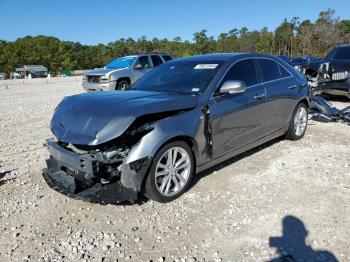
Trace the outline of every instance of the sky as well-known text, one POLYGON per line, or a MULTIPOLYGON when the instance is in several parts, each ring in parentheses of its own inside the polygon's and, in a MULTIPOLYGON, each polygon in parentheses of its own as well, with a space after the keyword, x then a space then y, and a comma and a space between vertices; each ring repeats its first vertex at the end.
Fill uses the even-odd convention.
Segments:
POLYGON ((274 30, 285 18, 290 19, 297 15, 301 20, 308 19, 312 21, 316 20, 320 12, 330 7, 336 10, 336 15, 343 19, 350 19, 350 0, 260 0, 165 0, 37 0, 0 0, 0 40, 13 41, 20 37, 41 35, 54 36, 62 40, 72 41, 90 45, 101 43, 107 44, 121 38, 131 37, 135 39, 145 36, 150 40, 154 37, 172 39, 178 35, 184 40, 193 40, 193 33, 207 29, 208 35, 216 37, 223 32, 227 32, 232 29, 246 26, 250 30, 259 30, 265 26, 270 30, 274 30))

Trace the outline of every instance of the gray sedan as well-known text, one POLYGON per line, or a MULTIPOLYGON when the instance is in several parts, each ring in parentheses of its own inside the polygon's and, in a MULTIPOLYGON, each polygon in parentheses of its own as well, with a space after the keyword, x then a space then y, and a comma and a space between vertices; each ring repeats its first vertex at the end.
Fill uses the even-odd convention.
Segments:
POLYGON ((194 175, 234 156, 280 136, 293 140, 300 140, 304 135, 307 127, 309 100, 309 92, 306 79, 286 62, 274 56, 251 53, 234 53, 197 56, 170 61, 143 77, 128 91, 89 93, 66 97, 56 109, 51 122, 51 129, 56 138, 47 140, 47 146, 51 156, 47 161, 48 168, 43 171, 46 181, 55 189, 76 198, 105 203, 115 203, 126 200, 134 201, 140 192, 154 201, 167 202, 178 197, 187 190, 194 175))

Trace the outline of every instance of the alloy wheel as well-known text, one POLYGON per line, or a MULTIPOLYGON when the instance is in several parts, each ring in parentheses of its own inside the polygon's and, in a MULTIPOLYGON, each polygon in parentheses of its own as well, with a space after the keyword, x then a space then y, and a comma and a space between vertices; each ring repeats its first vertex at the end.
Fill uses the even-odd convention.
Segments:
POLYGON ((155 173, 155 180, 157 189, 159 193, 167 197, 173 196, 180 192, 186 185, 188 181, 191 171, 191 160, 189 155, 187 151, 180 147, 172 147, 165 152, 159 160, 156 166, 155 173))
POLYGON ((302 136, 304 133, 306 129, 307 123, 307 112, 305 108, 301 106, 297 111, 294 118, 294 129, 295 135, 300 136, 302 136))

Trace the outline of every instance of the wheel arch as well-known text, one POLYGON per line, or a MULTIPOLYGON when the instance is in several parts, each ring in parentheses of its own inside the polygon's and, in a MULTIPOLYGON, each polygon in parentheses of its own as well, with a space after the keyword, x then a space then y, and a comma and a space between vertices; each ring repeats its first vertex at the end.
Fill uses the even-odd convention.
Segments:
POLYGON ((286 123, 288 123, 287 127, 288 127, 291 120, 293 116, 294 112, 299 105, 299 104, 303 103, 306 104, 307 107, 310 108, 310 99, 308 97, 304 96, 305 97, 301 97, 297 102, 295 106, 291 112, 288 118, 288 122, 286 123))
POLYGON ((165 142, 160 145, 157 151, 157 152, 166 145, 172 142, 178 141, 182 141, 186 143, 190 148, 192 152, 194 159, 195 163, 195 167, 196 167, 198 152, 197 148, 198 150, 197 144, 193 138, 189 136, 185 135, 179 135, 169 139, 165 142))
POLYGON ((179 135, 171 138, 162 143, 157 149, 156 151, 153 155, 148 168, 147 173, 143 176, 140 188, 142 192, 143 190, 144 192, 144 187, 148 176, 149 171, 153 163, 154 156, 165 146, 173 142, 179 141, 184 142, 190 147, 193 156, 194 166, 193 174, 196 174, 197 164, 197 145, 195 141, 192 137, 185 135, 179 135))
POLYGON ((301 103, 307 104, 306 105, 309 109, 310 105, 310 100, 308 98, 304 97, 300 99, 297 104, 296 107, 301 103))
POLYGON ((117 89, 119 83, 124 80, 128 81, 131 86, 131 78, 129 77, 121 77, 116 80, 116 85, 115 89, 117 89))

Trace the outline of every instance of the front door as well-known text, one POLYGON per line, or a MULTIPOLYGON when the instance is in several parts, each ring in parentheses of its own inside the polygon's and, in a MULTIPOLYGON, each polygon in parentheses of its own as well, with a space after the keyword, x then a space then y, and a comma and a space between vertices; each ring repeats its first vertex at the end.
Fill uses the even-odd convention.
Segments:
POLYGON ((148 72, 152 70, 152 67, 148 55, 144 55, 146 56, 140 56, 136 61, 134 65, 133 72, 133 82, 135 82, 148 72))
POLYGON ((225 76, 221 84, 228 80, 239 80, 245 82, 247 88, 245 92, 238 94, 222 94, 218 93, 212 97, 209 103, 210 116, 212 131, 213 154, 215 159, 231 151, 253 142, 266 135, 267 131, 266 123, 268 116, 266 105, 266 92, 264 86, 260 83, 257 72, 254 59, 245 59, 234 64, 225 76))

